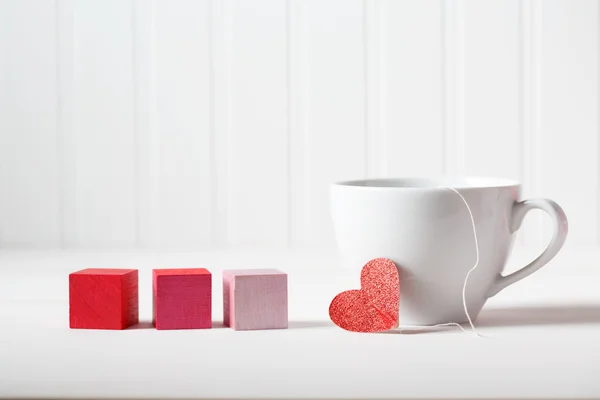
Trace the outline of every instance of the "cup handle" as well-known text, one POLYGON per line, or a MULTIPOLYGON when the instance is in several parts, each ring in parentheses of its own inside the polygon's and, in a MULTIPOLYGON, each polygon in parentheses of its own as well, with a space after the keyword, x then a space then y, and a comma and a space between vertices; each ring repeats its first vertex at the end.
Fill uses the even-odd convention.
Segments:
POLYGON ((545 250, 534 260, 524 267, 506 276, 499 274, 487 295, 488 298, 493 296, 508 286, 532 274, 553 259, 563 246, 568 232, 568 222, 565 214, 561 207, 555 202, 549 199, 529 199, 520 202, 516 202, 513 207, 510 230, 512 234, 519 229, 526 214, 531 210, 536 209, 540 209, 544 211, 553 219, 554 225, 554 230, 552 238, 545 250))

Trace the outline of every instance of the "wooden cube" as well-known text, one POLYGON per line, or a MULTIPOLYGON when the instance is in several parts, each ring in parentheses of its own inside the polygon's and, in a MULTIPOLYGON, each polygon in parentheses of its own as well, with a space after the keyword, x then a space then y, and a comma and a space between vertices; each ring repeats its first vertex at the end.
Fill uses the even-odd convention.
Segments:
POLYGON ((121 330, 139 322, 138 295, 138 270, 132 269, 109 269, 98 268, 94 269, 85 269, 69 274, 69 305, 70 329, 98 329, 121 330))
POLYGON ((198 269, 153 269, 153 323, 157 330, 191 329, 201 329, 212 328, 212 275, 208 270, 202 268, 198 269))
POLYGON ((229 270, 223 271, 223 316, 224 324, 237 330, 287 329, 288 325, 288 309, 287 274, 275 269, 250 269, 248 270, 229 270))

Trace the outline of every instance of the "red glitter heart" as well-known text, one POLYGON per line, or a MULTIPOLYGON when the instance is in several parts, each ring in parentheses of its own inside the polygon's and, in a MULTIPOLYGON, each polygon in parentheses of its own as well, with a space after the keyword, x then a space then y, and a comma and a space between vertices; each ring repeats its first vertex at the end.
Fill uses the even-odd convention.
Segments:
POLYGON ((345 291, 337 295, 332 301, 329 308, 329 314, 332 321, 338 326, 346 330, 357 332, 379 332, 388 330, 397 326, 399 309, 399 277, 396 265, 390 260, 383 258, 378 258, 368 262, 361 271, 361 289, 345 291))

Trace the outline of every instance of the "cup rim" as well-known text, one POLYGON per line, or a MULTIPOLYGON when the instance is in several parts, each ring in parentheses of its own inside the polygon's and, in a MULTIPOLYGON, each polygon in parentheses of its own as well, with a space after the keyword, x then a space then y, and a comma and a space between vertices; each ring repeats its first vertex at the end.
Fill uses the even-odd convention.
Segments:
POLYGON ((513 188, 522 186, 519 181, 513 179, 491 176, 455 176, 446 175, 442 176, 404 176, 384 178, 369 178, 345 180, 338 181, 331 183, 332 187, 342 187, 360 190, 384 190, 407 191, 432 191, 443 190, 449 187, 458 190, 477 190, 497 188, 513 188))

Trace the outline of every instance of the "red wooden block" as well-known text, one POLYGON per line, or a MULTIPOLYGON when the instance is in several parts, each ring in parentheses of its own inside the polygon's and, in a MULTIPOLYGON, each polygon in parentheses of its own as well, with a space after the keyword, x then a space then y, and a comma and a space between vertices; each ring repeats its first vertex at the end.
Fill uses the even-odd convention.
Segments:
POLYGON ((138 307, 138 271, 134 269, 86 269, 69 274, 70 329, 104 329, 119 330, 124 329, 139 322, 138 307))
POLYGON ((199 329, 212 328, 212 276, 210 272, 202 267, 198 269, 153 269, 153 323, 157 330, 182 329, 199 329))

